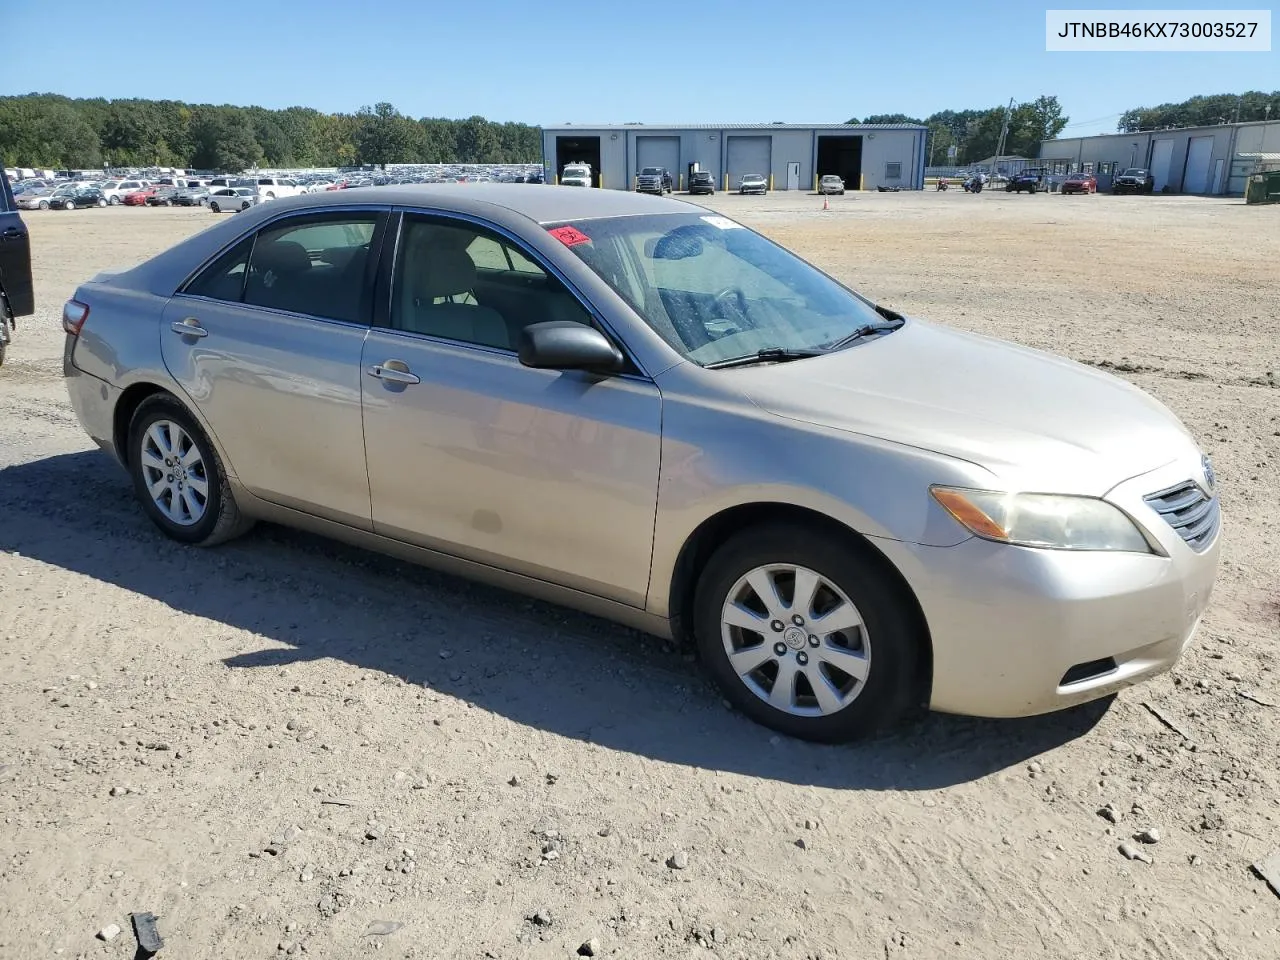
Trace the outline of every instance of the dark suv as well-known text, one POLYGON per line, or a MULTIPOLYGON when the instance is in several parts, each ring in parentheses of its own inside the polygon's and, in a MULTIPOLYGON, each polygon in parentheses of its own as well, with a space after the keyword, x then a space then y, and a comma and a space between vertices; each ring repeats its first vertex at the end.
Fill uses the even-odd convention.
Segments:
POLYGON ((693 171, 690 175, 688 193, 692 195, 704 194, 715 195, 715 180, 713 174, 709 171, 693 171))
POLYGON ((1113 180, 1112 189, 1112 194, 1152 194, 1154 190, 1154 177, 1148 170, 1141 168, 1130 168, 1125 170, 1113 180))
POLYGON ((1037 169, 1028 169, 1017 173, 1010 177, 1005 187, 1006 191, 1020 193, 1025 191, 1033 194, 1043 189, 1044 171, 1037 169))
POLYGON ((27 228, 19 215, 7 176, 0 172, 0 364, 3 363, 15 324, 15 317, 34 314, 34 301, 29 238, 27 228))

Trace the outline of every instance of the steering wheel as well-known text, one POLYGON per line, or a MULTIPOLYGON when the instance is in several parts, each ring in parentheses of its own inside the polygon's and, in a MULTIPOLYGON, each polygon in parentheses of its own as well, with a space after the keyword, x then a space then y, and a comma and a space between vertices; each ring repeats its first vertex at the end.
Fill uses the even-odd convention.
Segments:
POLYGON ((747 304, 746 297, 740 289, 732 287, 728 287, 716 294, 712 302, 712 311, 715 318, 729 320, 749 327, 750 322, 747 316, 747 304))

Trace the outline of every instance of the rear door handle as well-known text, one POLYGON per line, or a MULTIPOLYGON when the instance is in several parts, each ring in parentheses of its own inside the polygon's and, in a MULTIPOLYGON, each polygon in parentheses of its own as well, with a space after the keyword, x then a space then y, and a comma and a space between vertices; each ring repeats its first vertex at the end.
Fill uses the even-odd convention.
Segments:
POLYGON ((202 338, 208 336, 208 331, 201 326, 196 318, 189 318, 185 320, 171 323, 171 330, 183 336, 198 338, 202 338))
POLYGON ((370 376, 386 381, 403 384, 417 384, 421 383, 421 378, 409 371, 406 364, 400 361, 389 360, 385 363, 371 366, 367 371, 370 376))

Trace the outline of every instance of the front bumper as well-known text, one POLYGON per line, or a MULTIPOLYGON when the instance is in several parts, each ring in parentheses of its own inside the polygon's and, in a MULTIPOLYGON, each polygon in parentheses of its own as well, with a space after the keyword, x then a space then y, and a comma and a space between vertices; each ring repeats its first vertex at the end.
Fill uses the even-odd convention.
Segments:
POLYGON ((1028 549, 973 538, 950 548, 929 547, 894 541, 876 541, 914 590, 929 626, 933 649, 933 681, 929 706, 938 711, 990 717, 1014 717, 1046 713, 1096 699, 1170 670, 1193 637, 1209 601, 1217 571, 1221 529, 1201 552, 1193 549, 1143 499, 1146 495, 1202 475, 1197 457, 1184 457, 1178 462, 1120 484, 1105 498, 1130 513, 1168 556, 1028 549))

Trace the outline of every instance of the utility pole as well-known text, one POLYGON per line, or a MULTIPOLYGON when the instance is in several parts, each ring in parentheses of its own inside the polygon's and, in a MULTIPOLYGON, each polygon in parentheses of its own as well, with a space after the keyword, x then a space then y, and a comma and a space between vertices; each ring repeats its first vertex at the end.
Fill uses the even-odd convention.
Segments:
POLYGON ((998 141, 991 171, 993 175, 998 172, 998 161, 1004 150, 1010 121, 1011 113, 1015 98, 1011 98, 1005 112, 1000 135, 998 141))

